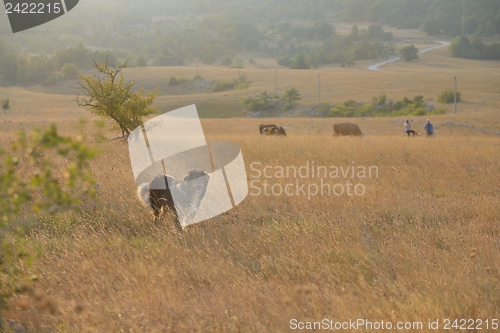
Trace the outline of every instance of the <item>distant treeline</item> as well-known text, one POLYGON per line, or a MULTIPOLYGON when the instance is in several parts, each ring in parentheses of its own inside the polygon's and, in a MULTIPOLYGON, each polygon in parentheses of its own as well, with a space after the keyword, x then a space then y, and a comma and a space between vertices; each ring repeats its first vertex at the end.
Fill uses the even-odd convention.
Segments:
MULTIPOLYGON (((19 58, 23 54, 39 54, 40 58, 34 58, 32 67, 46 67, 39 64, 47 62, 48 55, 56 55, 60 50, 70 48, 82 41, 88 50, 110 50, 117 58, 124 59, 132 55, 142 55, 141 64, 147 62, 157 65, 182 65, 184 59, 191 61, 200 61, 206 64, 221 63, 223 59, 234 58, 236 53, 243 51, 258 51, 268 56, 278 59, 280 64, 294 68, 308 68, 334 62, 351 65, 353 61, 384 56, 394 51, 390 43, 392 32, 384 27, 403 28, 419 28, 431 35, 444 34, 448 36, 461 36, 462 32, 480 37, 486 37, 500 33, 500 1, 481 0, 347 0, 151 0, 138 2, 130 0, 111 0, 104 2, 96 0, 86 0, 69 14, 51 22, 41 28, 56 32, 43 34, 16 34, 5 37, 12 47, 0 49, 0 56, 4 63, 14 64, 16 52, 23 67, 27 60, 19 58), (356 22, 360 20, 372 22, 368 29, 359 30, 355 26, 348 36, 338 36, 334 25, 340 21, 356 22)), ((28 69, 29 74, 18 74, 15 65, 14 69, 2 71, 9 82, 26 82, 37 81, 48 70, 28 69)), ((470 50, 459 56, 482 59, 496 59, 495 46, 482 46, 474 40, 470 50)), ((53 70, 59 68, 60 62, 50 64, 53 70)))
POLYGON ((359 30, 356 25, 353 26, 351 32, 343 38, 327 39, 319 46, 311 47, 305 43, 297 46, 294 42, 290 43, 289 47, 285 55, 277 59, 278 64, 296 69, 305 69, 331 63, 343 63, 348 66, 354 65, 355 60, 364 60, 373 59, 379 57, 385 57, 396 51, 392 44, 383 42, 391 40, 393 35, 390 31, 386 32, 380 24, 371 24, 368 28, 359 30))
MULTIPOLYGON (((5 41, 0 41, 0 72, 3 76, 4 82, 12 85, 17 84, 22 85, 33 84, 52 85, 56 84, 59 79, 64 78, 64 75, 55 75, 55 71, 61 71, 66 64, 72 64, 76 70, 93 68, 93 64, 94 60, 100 63, 107 61, 111 65, 117 65, 118 61, 117 56, 109 50, 91 51, 85 47, 82 42, 70 48, 57 51, 53 56, 41 55, 31 55, 18 49, 5 41)), ((78 77, 77 73, 73 78, 78 77)))
POLYGON ((500 43, 496 42, 495 43, 485 44, 481 39, 476 36, 471 40, 465 36, 461 36, 459 37, 455 37, 450 44, 449 49, 452 56, 462 58, 473 59, 496 60, 500 60, 500 43))

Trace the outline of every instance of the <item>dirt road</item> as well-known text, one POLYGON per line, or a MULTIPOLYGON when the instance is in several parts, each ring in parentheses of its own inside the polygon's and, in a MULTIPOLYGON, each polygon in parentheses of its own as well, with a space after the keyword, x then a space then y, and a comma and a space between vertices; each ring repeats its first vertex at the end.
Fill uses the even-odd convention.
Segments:
MULTIPOLYGON (((382 71, 378 67, 385 64, 396 61, 400 60, 400 57, 396 57, 398 58, 395 58, 378 63, 375 64, 367 67, 367 69, 377 71, 382 71)), ((423 49, 418 52, 418 54, 420 54, 428 51, 447 46, 451 43, 448 42, 440 41, 433 41, 442 45, 439 45, 423 49)))

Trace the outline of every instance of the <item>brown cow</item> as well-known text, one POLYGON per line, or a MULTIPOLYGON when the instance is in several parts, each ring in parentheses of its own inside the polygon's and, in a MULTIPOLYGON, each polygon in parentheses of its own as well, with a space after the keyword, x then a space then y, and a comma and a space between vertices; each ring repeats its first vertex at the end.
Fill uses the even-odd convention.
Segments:
POLYGON ((333 135, 336 136, 341 135, 362 136, 362 133, 358 125, 354 123, 350 123, 346 122, 347 123, 334 123, 333 126, 333 131, 334 131, 333 135))
POLYGON ((286 136, 286 133, 283 127, 279 125, 269 124, 261 124, 259 127, 259 131, 261 135, 273 135, 286 136))

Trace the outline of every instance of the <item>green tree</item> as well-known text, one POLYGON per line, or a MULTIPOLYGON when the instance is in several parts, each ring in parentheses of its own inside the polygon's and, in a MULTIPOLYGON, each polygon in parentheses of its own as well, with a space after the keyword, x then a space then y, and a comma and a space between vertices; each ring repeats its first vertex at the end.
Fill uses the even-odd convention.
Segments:
POLYGON ((448 47, 448 49, 452 56, 457 57, 466 57, 468 53, 469 53, 471 49, 471 45, 469 39, 465 36, 454 37, 453 39, 448 47))
POLYGON ((305 52, 299 52, 297 55, 292 58, 291 59, 291 68, 294 69, 308 69, 309 67, 308 63, 307 65, 306 57, 304 53, 305 52))
POLYGON ((351 32, 347 35, 348 39, 355 41, 359 39, 359 27, 358 29, 357 25, 354 25, 351 30, 351 32))
POLYGON ((65 63, 61 69, 61 75, 64 80, 72 79, 76 79, 78 78, 80 73, 79 69, 77 65, 72 63, 65 63))
POLYGON ((116 67, 118 63, 118 59, 116 55, 110 50, 104 50, 100 51, 97 51, 91 55, 93 56, 95 62, 99 63, 103 63, 105 62, 110 66, 116 67))
POLYGON ((10 109, 10 100, 11 99, 8 98, 0 100, 0 104, 2 104, 2 108, 3 110, 7 110, 10 109))
POLYGON ((402 47, 399 51, 400 55, 407 61, 411 61, 415 59, 418 59, 418 50, 413 44, 408 46, 402 47))
MULTIPOLYGON (((0 224, 1 229, 0 236, 0 311, 7 309, 7 300, 16 293, 33 291, 32 283, 37 279, 31 267, 34 258, 19 244, 22 240, 18 235, 18 228, 42 214, 53 213, 77 208, 87 200, 95 198, 95 184, 88 161, 96 156, 97 151, 85 145, 83 138, 79 136, 75 139, 59 135, 53 124, 48 130, 36 129, 30 133, 18 132, 18 138, 8 146, 0 148, 0 224), (69 165, 61 169, 60 165, 69 165), (5 237, 7 233, 11 237, 5 237)), ((6 330, 5 319, 0 314, 0 331, 6 330)))
POLYGON ((381 25, 377 24, 370 24, 368 28, 368 32, 371 38, 381 38, 384 32, 383 28, 381 25))
POLYGON ((221 60, 221 64, 225 66, 230 66, 232 63, 233 62, 231 57, 228 56, 226 57, 221 60))
POLYGON ((49 58, 44 55, 37 55, 35 56, 28 56, 27 59, 29 65, 26 80, 27 83, 40 83, 48 77, 52 70, 49 58))
POLYGON ((485 59, 496 60, 500 60, 500 43, 496 42, 494 43, 492 43, 487 46, 486 47, 484 51, 484 57, 485 59))
POLYGON ((121 131, 123 138, 127 138, 131 131, 143 124, 143 118, 156 112, 156 108, 152 106, 158 90, 143 96, 144 92, 142 87, 136 93, 132 90, 135 80, 125 84, 121 72, 123 68, 126 68, 126 64, 116 67, 110 67, 107 62, 100 64, 94 62, 96 68, 104 77, 95 74, 86 76, 80 75, 81 80, 80 85, 86 92, 86 97, 81 98, 77 96, 78 105, 90 107, 92 113, 113 120, 113 129, 121 131))
POLYGON ((3 55, 0 59, 0 67, 1 71, 3 74, 5 79, 11 84, 15 84, 17 81, 17 77, 19 66, 19 55, 15 53, 8 53, 3 55))
POLYGON ((234 87, 236 90, 247 89, 248 89, 251 83, 248 79, 246 74, 241 74, 234 82, 234 87))
POLYGON ((61 68, 66 63, 72 63, 76 64, 80 68, 89 68, 90 53, 82 41, 75 46, 67 49, 57 51, 55 55, 52 60, 56 63, 55 68, 61 68))
MULTIPOLYGON (((455 94, 453 89, 449 89, 451 90, 447 90, 438 95, 438 102, 445 103, 453 103, 455 99, 455 94)), ((459 103, 462 99, 462 95, 461 93, 457 91, 456 96, 457 103, 458 101, 459 103)))
POLYGON ((412 100, 414 107, 419 108, 424 106, 424 97, 421 95, 416 95, 418 96, 414 96, 413 100, 412 100))
POLYGON ((429 35, 434 36, 439 34, 441 30, 440 23, 437 19, 433 18, 428 18, 423 24, 421 28, 421 30, 429 35))
POLYGON ((264 91, 259 95, 257 97, 253 97, 241 98, 240 102, 243 107, 247 110, 255 111, 262 110, 269 110, 275 107, 271 95, 264 91))
POLYGON ((285 108, 287 110, 291 109, 294 105, 296 105, 299 100, 301 100, 301 96, 299 92, 296 88, 292 87, 288 89, 287 88, 284 94, 280 99, 288 103, 285 108))

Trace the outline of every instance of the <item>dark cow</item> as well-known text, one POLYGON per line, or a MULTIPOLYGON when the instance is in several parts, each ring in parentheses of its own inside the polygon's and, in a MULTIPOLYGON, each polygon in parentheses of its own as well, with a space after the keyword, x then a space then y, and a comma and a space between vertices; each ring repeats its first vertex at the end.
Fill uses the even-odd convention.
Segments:
POLYGON ((279 125, 269 124, 263 124, 259 126, 259 131, 261 135, 273 135, 286 136, 286 133, 283 127, 279 125))
POLYGON ((158 175, 149 183, 144 183, 139 186, 137 192, 139 198, 144 205, 152 210, 155 220, 159 220, 166 211, 173 213, 179 224, 177 225, 183 227, 191 222, 194 218, 204 196, 211 176, 203 171, 192 170, 182 179, 177 179, 168 175, 158 175))

